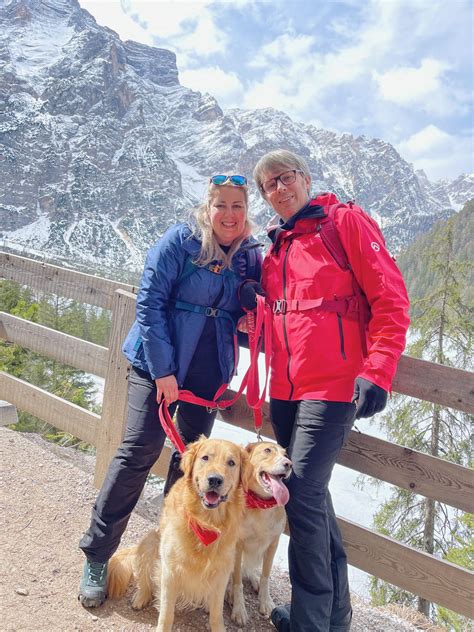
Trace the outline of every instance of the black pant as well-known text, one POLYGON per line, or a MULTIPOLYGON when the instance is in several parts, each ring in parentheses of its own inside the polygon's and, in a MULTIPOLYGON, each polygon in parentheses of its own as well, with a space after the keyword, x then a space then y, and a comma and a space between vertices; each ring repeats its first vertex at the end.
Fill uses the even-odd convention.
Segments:
MULTIPOLYGON (((160 455, 164 444, 165 434, 159 421, 156 384, 149 374, 132 366, 129 376, 128 385, 128 412, 126 429, 123 441, 110 464, 103 484, 93 508, 90 527, 80 540, 80 547, 90 561, 104 562, 108 560, 118 547, 132 512, 144 487, 148 473, 160 455)), ((207 408, 179 401, 177 413, 177 426, 183 441, 187 443, 194 441, 202 434, 210 436, 217 411, 208 412, 207 408)), ((212 399, 221 382, 220 373, 189 373, 183 387, 206 399, 212 399)), ((168 479, 176 480, 176 458, 172 458, 172 474, 168 479)), ((176 409, 176 403, 169 408, 172 415, 176 409)))
POLYGON ((272 399, 270 403, 271 422, 278 442, 286 448, 293 463, 293 471, 288 483, 290 498, 286 507, 290 536, 288 555, 292 593, 290 626, 291 632, 338 632, 349 628, 340 625, 351 609, 347 572, 347 562, 328 487, 334 465, 353 423, 355 415, 355 406, 351 403, 307 400, 295 402, 272 399))

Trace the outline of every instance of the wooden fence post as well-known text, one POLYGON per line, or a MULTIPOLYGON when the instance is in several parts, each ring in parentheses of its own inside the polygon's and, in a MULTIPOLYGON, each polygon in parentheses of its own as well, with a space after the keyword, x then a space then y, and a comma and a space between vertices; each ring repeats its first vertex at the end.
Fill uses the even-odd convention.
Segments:
POLYGON ((109 343, 109 351, 100 427, 97 445, 94 484, 97 488, 101 487, 110 462, 122 440, 126 421, 127 401, 127 375, 128 363, 121 349, 126 336, 135 318, 136 295, 120 289, 114 293, 112 309, 112 324, 109 343))

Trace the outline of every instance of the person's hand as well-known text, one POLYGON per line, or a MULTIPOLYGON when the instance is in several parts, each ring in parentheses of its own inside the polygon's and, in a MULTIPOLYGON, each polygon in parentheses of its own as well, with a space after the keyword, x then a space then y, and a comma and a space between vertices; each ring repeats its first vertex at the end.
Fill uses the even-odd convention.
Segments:
POLYGON ((264 290, 259 282, 250 280, 251 281, 245 281, 240 288, 239 295, 241 305, 245 310, 251 311, 255 309, 257 305, 256 295, 265 296, 264 290))
POLYGON ((172 403, 178 399, 178 385, 176 379, 174 375, 170 375, 163 377, 155 379, 157 390, 157 402, 160 403, 163 397, 168 405, 172 403))
POLYGON ((357 407, 356 414, 356 419, 370 417, 377 413, 381 412, 386 407, 388 392, 375 384, 361 377, 357 377, 355 381, 354 392, 352 398, 352 403, 355 403, 357 407))
POLYGON ((238 321, 237 325, 237 329, 238 331, 243 333, 248 334, 247 319, 247 318, 244 314, 238 321))

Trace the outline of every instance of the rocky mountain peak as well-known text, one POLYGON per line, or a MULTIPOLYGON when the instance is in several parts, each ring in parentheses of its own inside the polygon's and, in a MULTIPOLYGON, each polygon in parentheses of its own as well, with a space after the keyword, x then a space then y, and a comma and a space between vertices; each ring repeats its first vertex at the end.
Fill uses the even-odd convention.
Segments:
MULTIPOLYGON (((305 157, 311 170, 314 190, 333 190, 342 200, 354 199, 380 222, 392 250, 399 250, 442 217, 448 216, 473 189, 472 176, 462 176, 450 184, 433 183, 415 173, 390 144, 378 139, 331 132, 295 121, 276 109, 223 111, 213 96, 180 86, 175 55, 170 51, 120 39, 114 31, 101 26, 74 0, 6 0, 0 9, 0 64, 3 80, 0 84, 0 237, 6 247, 29 252, 39 252, 91 266, 140 268, 145 251, 171 223, 187 218, 190 207, 201 201, 210 174, 230 170, 250 176, 254 165, 263 152, 279 148, 291 149, 305 157)), ((272 214, 252 185, 250 192, 251 210, 264 238, 264 227, 272 214)))

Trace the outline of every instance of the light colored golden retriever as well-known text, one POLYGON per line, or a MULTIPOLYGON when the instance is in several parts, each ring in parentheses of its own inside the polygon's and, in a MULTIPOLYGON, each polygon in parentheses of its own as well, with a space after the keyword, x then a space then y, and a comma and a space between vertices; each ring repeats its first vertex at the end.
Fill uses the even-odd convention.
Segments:
POLYGON ((284 505, 288 502, 289 494, 284 481, 291 473, 291 462, 287 457, 284 449, 277 444, 269 442, 259 442, 250 444, 246 447, 252 467, 248 485, 246 508, 241 528, 241 537, 237 546, 230 599, 233 605, 231 618, 241 626, 247 624, 248 618, 243 595, 242 576, 249 579, 258 595, 260 613, 268 617, 274 607, 269 590, 269 577, 280 536, 284 531, 286 520, 284 505))
POLYGON ((159 615, 157 632, 168 632, 172 629, 175 605, 208 608, 211 632, 224 632, 223 607, 225 592, 233 567, 245 502, 244 491, 247 487, 250 470, 248 454, 244 449, 229 441, 203 438, 189 445, 182 457, 181 467, 185 475, 174 484, 164 502, 158 529, 151 531, 137 546, 118 551, 109 561, 108 592, 110 597, 121 597, 134 574, 138 587, 131 602, 134 609, 141 609, 152 601, 153 596, 159 597, 159 615))

